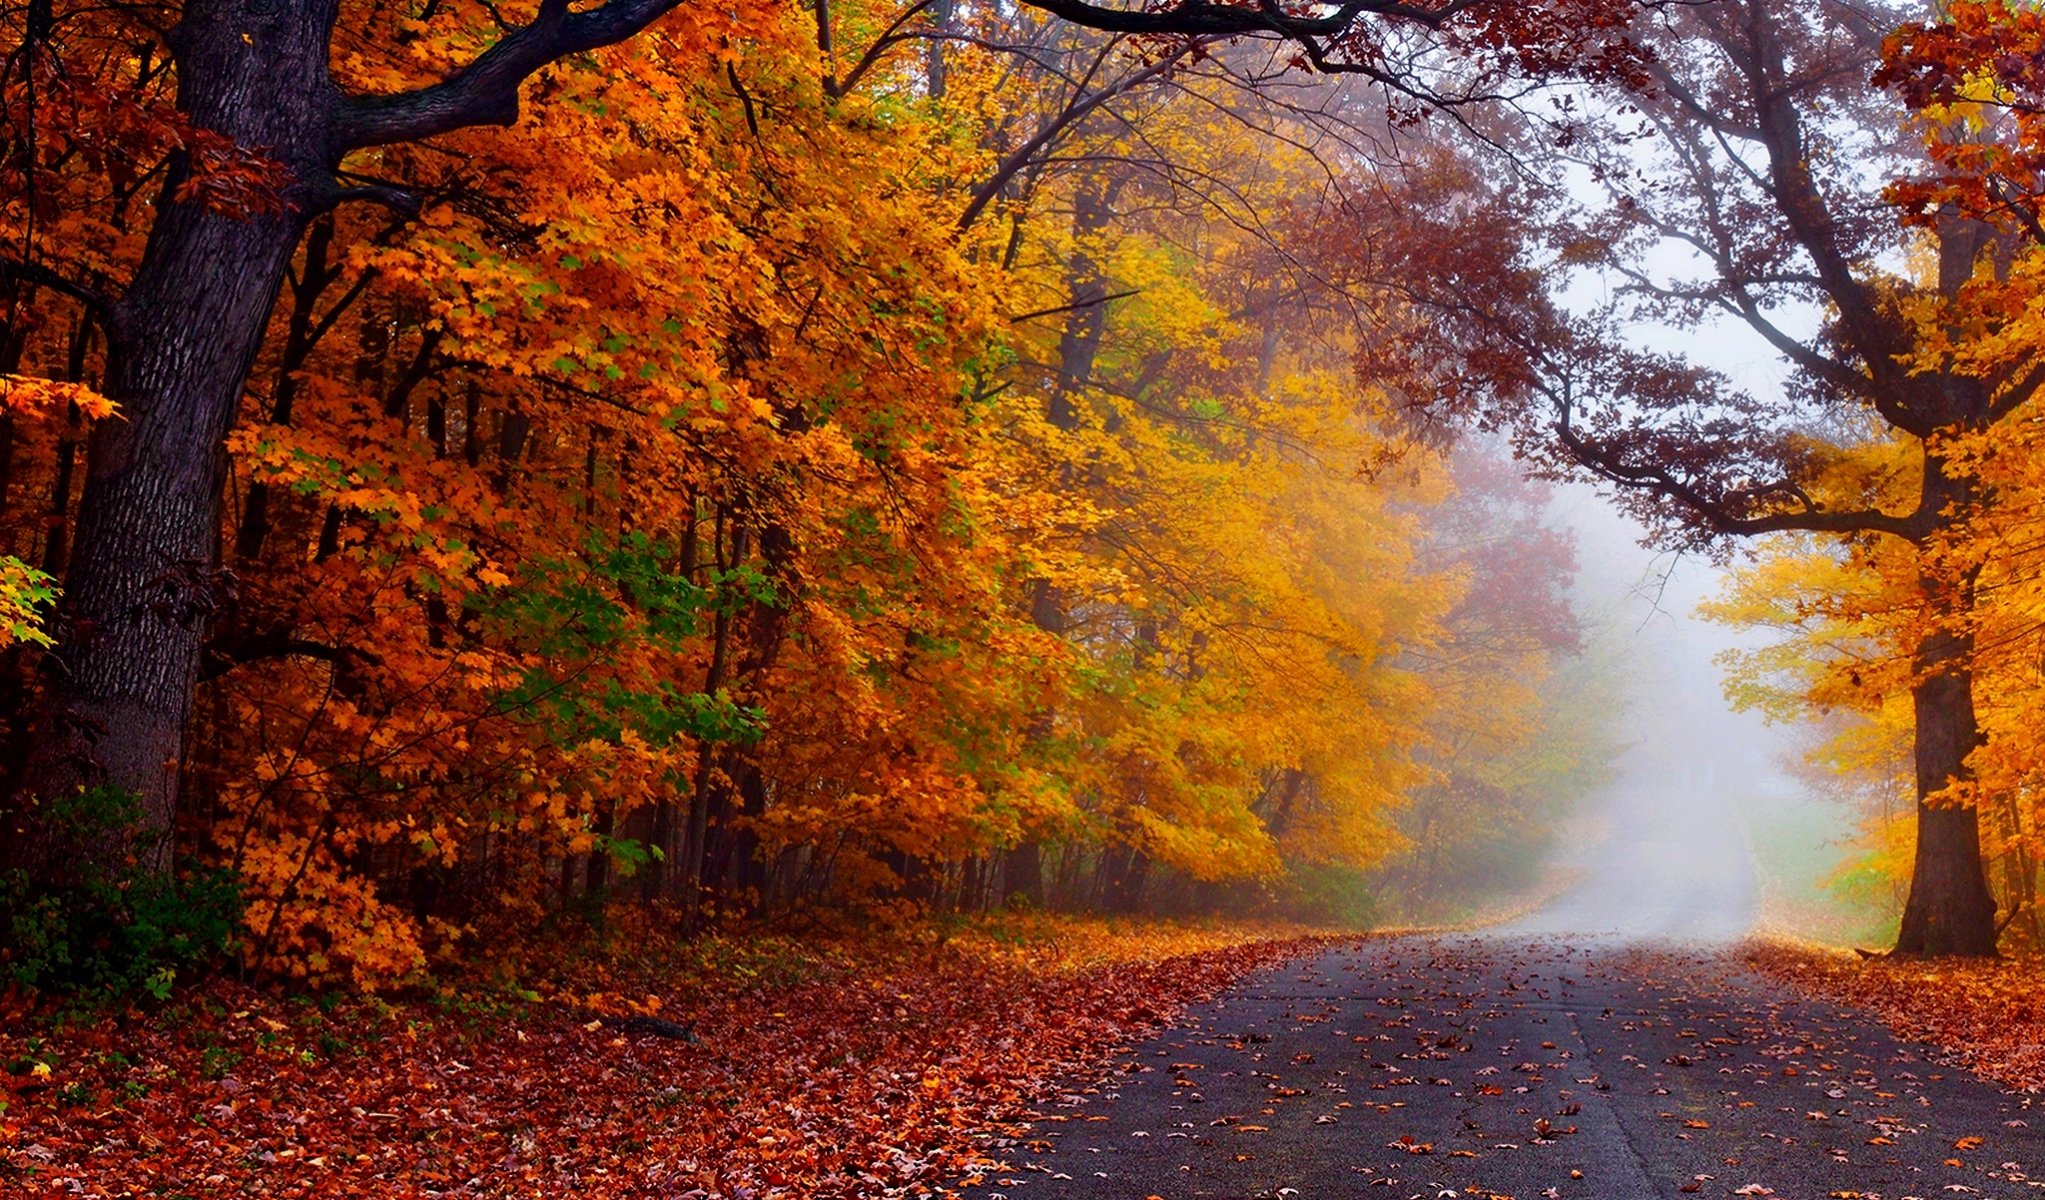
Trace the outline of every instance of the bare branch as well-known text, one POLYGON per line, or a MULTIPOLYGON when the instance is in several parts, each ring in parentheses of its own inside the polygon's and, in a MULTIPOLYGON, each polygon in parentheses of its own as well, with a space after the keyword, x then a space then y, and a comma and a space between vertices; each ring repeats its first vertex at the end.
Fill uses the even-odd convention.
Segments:
POLYGON ((977 189, 955 224, 960 233, 968 231, 1013 178, 1033 161, 1040 152, 1066 130, 1111 100, 1169 72, 1195 45, 1190 43, 1171 52, 1154 63, 1091 94, 1079 98, 1009 155, 977 189))
POLYGON ((1798 507, 1756 516, 1742 515, 1722 500, 1715 500, 1661 464, 1625 461, 1615 450, 1593 444, 1574 427, 1571 404, 1564 398, 1556 400, 1557 418, 1553 427, 1557 440, 1571 459, 1603 480, 1627 488, 1649 491, 1674 501, 1696 515, 1714 534, 1748 536, 1776 532, 1800 531, 1838 533, 1879 532, 1915 542, 1930 532, 1923 512, 1901 516, 1876 510, 1825 510, 1818 508, 1802 488, 1790 480, 1741 489, 1726 498, 1754 501, 1773 495, 1787 496, 1798 502, 1798 507))
POLYGON ((894 18, 841 81, 828 81, 827 91, 834 97, 842 97, 849 94, 863 76, 876 65, 889 47, 900 42, 921 37, 942 36, 942 30, 903 30, 906 25, 930 6, 935 0, 919 0, 894 18))
POLYGON ((10 257, 0 257, 0 279, 47 288, 81 303, 94 313, 110 328, 116 328, 117 303, 113 297, 91 286, 77 282, 40 264, 10 257))
POLYGON ((1192 0, 1169 8, 1124 9, 1078 0, 1023 0, 1027 4, 1077 25, 1116 33, 1235 37, 1268 33, 1294 40, 1342 35, 1364 14, 1393 17, 1432 27, 1484 0, 1450 0, 1430 7, 1389 0, 1345 0, 1334 12, 1318 17, 1297 16, 1271 0, 1241 5, 1192 0))
POLYGON ((385 184, 364 184, 338 187, 332 194, 336 203, 359 201, 379 205, 404 218, 418 217, 423 205, 418 194, 408 189, 385 184))
POLYGON ((1019 323, 1106 304, 1115 300, 1132 297, 1140 293, 1141 289, 1131 289, 1054 307, 1035 310, 1007 318, 1012 323, 1019 323))

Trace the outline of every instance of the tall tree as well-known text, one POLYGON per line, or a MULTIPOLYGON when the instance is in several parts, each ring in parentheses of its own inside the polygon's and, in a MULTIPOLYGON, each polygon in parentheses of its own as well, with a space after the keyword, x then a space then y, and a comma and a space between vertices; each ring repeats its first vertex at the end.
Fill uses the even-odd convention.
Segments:
MULTIPOLYGON (((1964 477, 1976 500, 1932 540, 1858 539, 1842 547, 1808 535, 1776 539, 1719 610, 1730 619, 1769 624, 1784 633, 1784 642, 1744 657, 1742 685, 1751 699, 1802 715, 1812 708, 1865 716, 1839 726, 1823 751, 1842 772, 1880 779, 1912 741, 1911 689, 1920 671, 1911 653, 1938 625, 1958 624, 1968 637, 1973 713, 1981 734, 1967 764, 1974 781, 1969 800, 1982 826, 1983 851, 2001 902, 1999 923, 2036 943, 2039 934, 2036 692, 2039 682, 2038 452, 2034 389, 2045 365, 2045 327, 2038 301, 2045 274, 2045 225, 2040 224, 2041 167, 2045 167, 2045 19, 2034 6, 1964 1, 1941 6, 1935 19, 1908 23, 1887 36, 1877 83, 1891 86, 1913 113, 1913 130, 1929 157, 1887 187, 1887 197, 1930 249, 1918 263, 1920 294, 1899 298, 1916 340, 1903 365, 1914 373, 1970 382, 1986 400, 1989 415, 1937 433, 1945 471, 1964 477), (1939 612, 1942 593, 1924 585, 1926 569, 1971 583, 1967 613, 1939 612), (1955 250, 1979 252, 1978 263, 1954 263, 1955 250)), ((1881 421, 1865 420, 1821 431, 1843 448, 1827 467, 1831 491, 1850 485, 1892 511, 1907 509, 1928 439, 1881 421)))
MULTIPOLYGON (((105 392, 124 418, 95 428, 57 631, 61 666, 48 680, 41 739, 24 781, 27 792, 49 796, 101 781, 138 794, 151 830, 172 825, 185 726, 209 620, 225 599, 215 548, 222 483, 222 443, 236 416, 287 268, 308 223, 351 199, 411 207, 417 200, 398 191, 345 182, 341 164, 351 153, 428 138, 473 125, 515 123, 523 81, 550 62, 628 39, 674 6, 674 0, 614 0, 583 11, 553 0, 438 83, 383 95, 343 94, 330 64, 340 0, 281 5, 235 0, 194 0, 161 13, 176 74, 176 110, 183 123, 275 164, 277 191, 239 210, 224 207, 196 181, 190 152, 172 158, 135 274, 105 312, 110 364, 105 392)), ((150 854, 167 854, 161 837, 144 844, 150 854)))

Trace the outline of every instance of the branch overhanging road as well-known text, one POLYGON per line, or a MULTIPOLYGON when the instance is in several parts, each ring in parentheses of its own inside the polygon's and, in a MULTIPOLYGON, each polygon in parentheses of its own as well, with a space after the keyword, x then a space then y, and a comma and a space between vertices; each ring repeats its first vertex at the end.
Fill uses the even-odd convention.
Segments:
POLYGON ((1488 933, 1368 939, 1253 978, 1121 1057, 1115 1075, 1046 1105, 1030 1133, 1000 1151, 1012 1169, 991 1173, 975 1197, 1033 1200, 1331 1197, 1461 1198, 1767 1196, 1796 1200, 2035 1196, 2045 1189, 2045 1123, 2027 1096, 2013 1095, 1897 1042, 1869 1017, 1801 999, 1747 972, 1723 950, 1753 919, 1753 881, 1744 839, 1722 805, 1622 805, 1581 886, 1531 917, 1488 933))

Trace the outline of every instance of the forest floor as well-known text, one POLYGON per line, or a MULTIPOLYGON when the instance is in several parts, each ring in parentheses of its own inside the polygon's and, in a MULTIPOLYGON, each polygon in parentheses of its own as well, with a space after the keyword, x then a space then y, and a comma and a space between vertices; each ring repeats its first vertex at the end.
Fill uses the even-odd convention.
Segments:
POLYGON ((627 929, 561 957, 530 979, 403 998, 293 996, 219 980, 148 1010, 0 1011, 0 1195, 375 1196, 887 1197, 932 1194, 1004 1153, 1003 1131, 1060 1080, 1100 1075, 1112 1054, 1254 970, 1321 949, 1329 939, 1294 928, 1009 917, 852 937, 711 936, 680 945, 627 929))
POLYGON ((1597 951, 1518 933, 1333 936, 1290 927, 1006 917, 858 935, 727 935, 680 944, 627 924, 604 940, 564 944, 521 979, 386 999, 295 994, 216 980, 146 1009, 0 1010, 0 1195, 877 1197, 935 1195, 963 1182, 984 1194, 1036 1197, 1256 1196, 1350 1194, 1357 1184, 1432 1183, 1479 1196, 1737 1194, 1904 1196, 1955 1184, 1992 1195, 2019 1184, 2039 1136, 2025 1132, 2029 1099, 1998 1098, 1966 1072, 2021 1090, 2045 1086, 2045 965, 1874 962, 1777 940, 1671 957, 1609 943, 1597 951), (1903 1191, 1897 1162, 1942 1176, 1903 1191))

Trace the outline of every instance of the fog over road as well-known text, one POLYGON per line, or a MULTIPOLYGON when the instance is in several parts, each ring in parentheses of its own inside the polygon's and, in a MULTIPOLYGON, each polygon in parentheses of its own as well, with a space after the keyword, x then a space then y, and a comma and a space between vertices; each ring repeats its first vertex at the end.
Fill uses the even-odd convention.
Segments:
POLYGON ((1506 927, 1462 934, 1368 938, 1256 976, 1119 1057, 1110 1071, 1044 1106, 1030 1134, 999 1148, 1008 1165, 972 1193, 988 1200, 1269 1200, 1387 1196, 1411 1200, 1774 1196, 1800 1200, 2034 1196, 2045 1183, 2045 1111, 1895 1039, 1869 1017, 1801 999, 1746 969, 1734 947, 1755 913, 1755 888, 1746 841, 1708 765, 1647 791, 1625 792, 1655 757, 1642 751, 1616 785, 1607 833, 1578 856, 1583 882, 1545 908, 1506 927))
POLYGON ((1602 628, 1591 635, 1615 649, 1626 677, 1624 710, 1611 716, 1619 738, 1627 747, 1615 765, 1616 778, 1592 806, 1587 835, 1558 849, 1556 863, 1578 881, 1558 899, 1500 931, 1509 936, 1568 935, 1578 943, 1614 939, 1678 939, 1695 943, 1723 943, 1746 935, 1757 917, 1758 895, 1750 836, 1740 803, 1760 797, 1788 803, 1795 789, 1781 772, 1782 758, 1794 752, 1785 731, 1770 727, 1757 715, 1731 712, 1723 697, 1723 671, 1716 656, 1743 643, 1742 635, 1692 616, 1699 601, 1718 593, 1722 576, 1703 562, 1652 555, 1638 547, 1640 531, 1589 494, 1566 490, 1558 504, 1560 519, 1573 528, 1579 541, 1580 594, 1599 599, 1584 605, 1602 628))
POLYGON ((1708 763, 1689 774, 1628 769, 1605 815, 1605 837, 1572 853, 1565 851, 1577 883, 1552 903, 1496 932, 1509 940, 1544 934, 1569 935, 1576 943, 1593 944, 1594 940, 1674 939, 1700 943, 1722 943, 1737 939, 1749 931, 1756 916, 1757 892, 1748 834, 1716 780, 1717 773, 1708 763))

